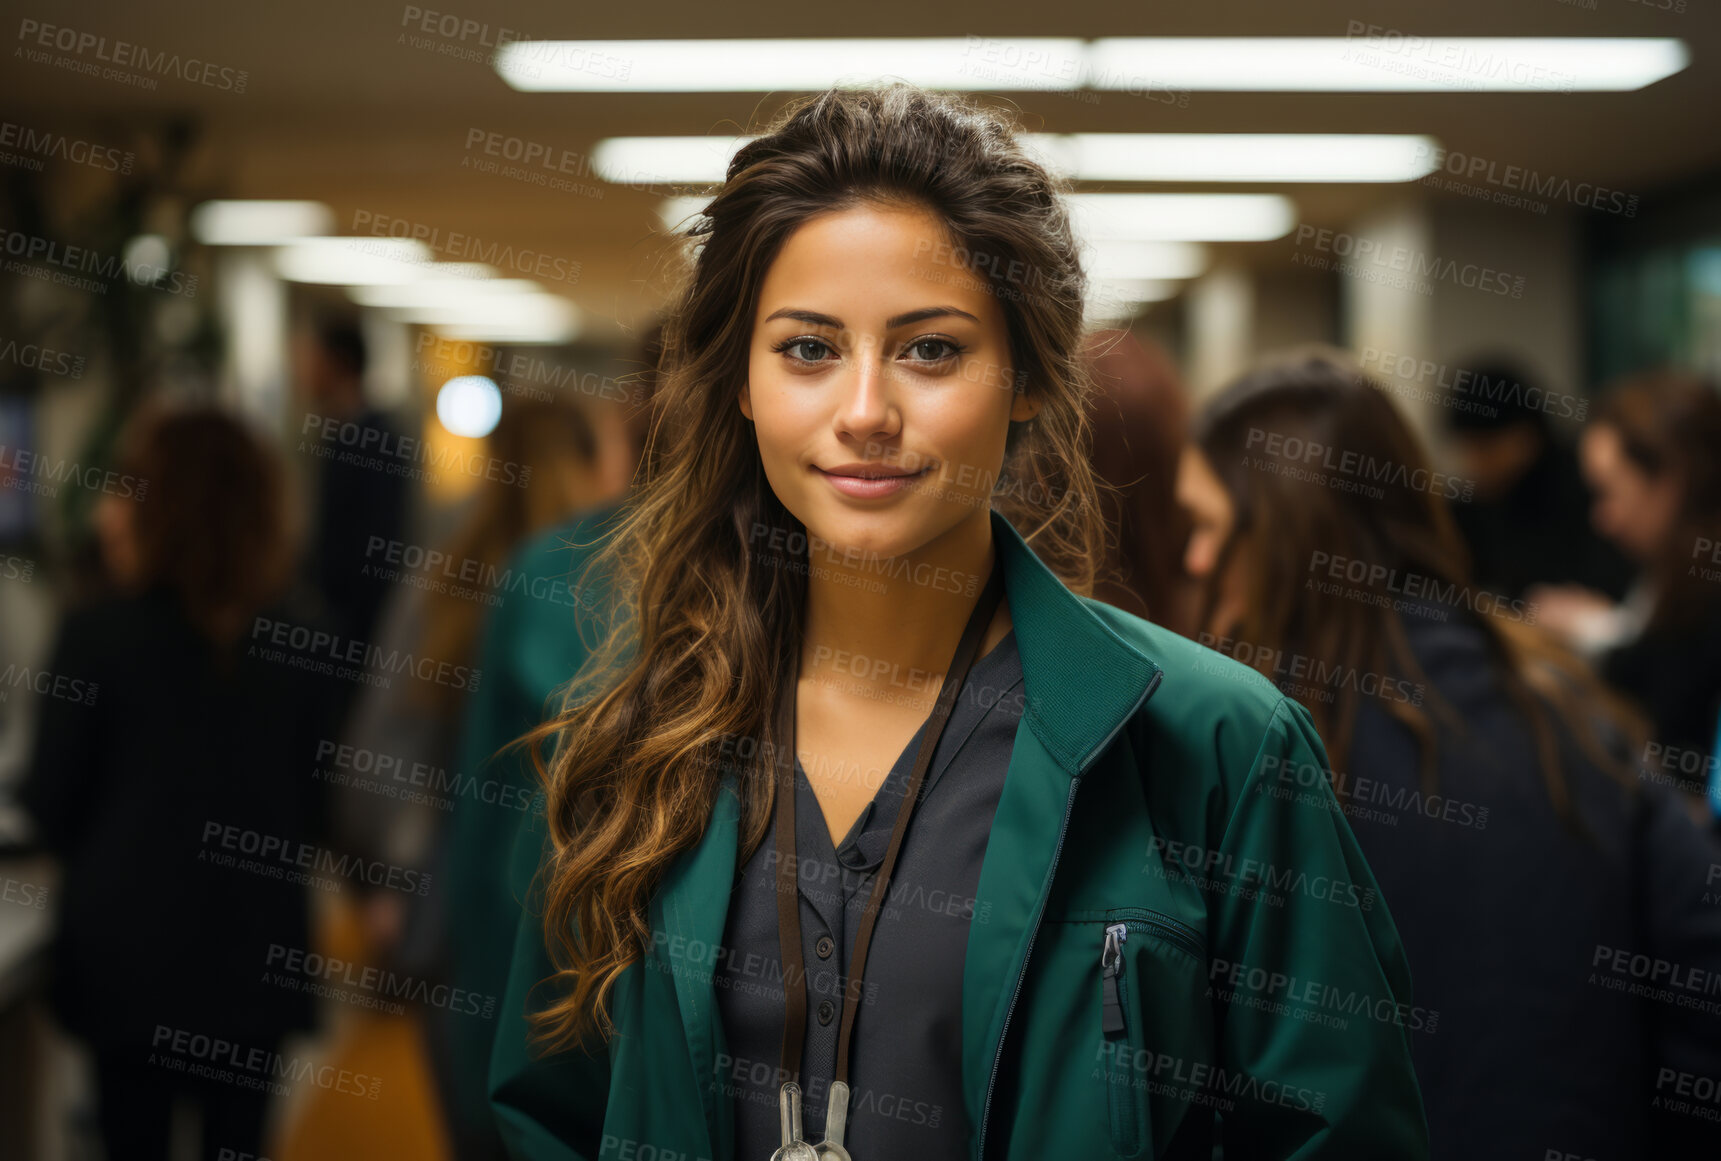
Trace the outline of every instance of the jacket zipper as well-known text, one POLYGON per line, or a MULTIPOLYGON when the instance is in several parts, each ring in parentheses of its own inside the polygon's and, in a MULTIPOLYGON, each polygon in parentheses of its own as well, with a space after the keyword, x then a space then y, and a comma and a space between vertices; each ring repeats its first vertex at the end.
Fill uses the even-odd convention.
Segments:
POLYGON ((1157 688, 1163 678, 1163 670, 1156 670, 1148 685, 1131 708, 1101 742, 1085 756, 1078 765, 1076 776, 1072 781, 1052 859, 1041 887, 1030 932, 1028 949, 1016 978, 1006 1010, 982 1108, 982 1118, 977 1151, 978 1161, 983 1161, 993 1099, 1009 1027, 1022 987, 1044 911, 1044 906, 1064 842, 1081 776, 1096 757, 1104 751, 1115 737, 1157 688))
POLYGON ((1122 946, 1130 932, 1126 923, 1117 922, 1106 925, 1101 957, 1102 1001, 1102 1032, 1110 1047, 1106 1072, 1109 1125, 1114 1148, 1125 1157, 1135 1157, 1145 1145, 1145 1110, 1133 1074, 1134 1064, 1127 1003, 1127 977, 1122 955, 1122 946), (1119 1051, 1129 1054, 1120 1062, 1119 1051))
POLYGON ((1122 972, 1121 948, 1128 936, 1128 926, 1123 923, 1111 923, 1105 928, 1101 959, 1102 989, 1102 1031, 1109 1037, 1128 1031, 1125 1017, 1119 977, 1122 972))

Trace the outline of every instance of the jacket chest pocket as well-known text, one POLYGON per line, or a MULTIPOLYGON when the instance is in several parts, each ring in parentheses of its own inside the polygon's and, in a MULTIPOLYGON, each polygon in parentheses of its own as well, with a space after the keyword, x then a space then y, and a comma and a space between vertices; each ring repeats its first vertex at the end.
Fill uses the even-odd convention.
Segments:
POLYGON ((1209 1062, 1212 1031, 1206 995, 1204 939, 1195 929, 1159 912, 1141 908, 1115 908, 1065 917, 1065 936, 1090 944, 1091 956, 1085 987, 1090 997, 1084 1021, 1096 1046, 1092 1076, 1103 1085, 1106 1129, 1113 1152, 1124 1159, 1155 1156, 1182 1127, 1192 1108, 1199 1117, 1204 1103, 1188 1082, 1202 1075, 1209 1062))

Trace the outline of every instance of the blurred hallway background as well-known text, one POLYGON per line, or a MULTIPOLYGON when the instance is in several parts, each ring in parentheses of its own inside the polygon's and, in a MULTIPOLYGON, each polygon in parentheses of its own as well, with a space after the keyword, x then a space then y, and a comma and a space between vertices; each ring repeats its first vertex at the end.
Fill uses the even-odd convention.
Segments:
MULTIPOLYGON (((169 629, 114 639, 136 610, 90 624, 83 653, 55 649, 63 616, 113 600, 128 581, 213 586, 254 669, 247 690, 306 685, 277 762, 240 750, 201 757, 207 779, 281 780, 280 795, 308 800, 291 833, 262 789, 220 815, 183 802, 187 838, 149 843, 129 905, 139 960, 175 954, 148 938, 190 861, 221 862, 197 920, 216 933, 306 848, 303 935, 257 933, 256 986, 308 1000, 311 1019, 273 1025, 225 1054, 137 994, 164 1071, 207 1065, 216 1101, 245 1087, 247 1051, 274 1052, 292 1078, 270 1092, 260 1141, 273 1159, 493 1156, 494 1145, 451 1074, 496 1002, 449 959, 463 881, 448 849, 457 827, 503 828, 534 802, 521 774, 467 766, 459 737, 475 693, 506 677, 480 664, 484 626, 506 606, 578 611, 560 557, 527 576, 516 553, 550 530, 624 496, 645 437, 658 323, 680 256, 666 234, 696 210, 745 130, 792 95, 853 75, 967 89, 1016 109, 1046 157, 1072 178, 1091 258, 1093 327, 1127 332, 1178 378, 1195 407, 1268 351, 1310 341, 1346 348, 1388 391, 1471 501, 1503 504, 1541 451, 1493 434, 1524 418, 1566 462, 1611 383, 1652 366, 1721 378, 1721 10, 1686 0, 1455 0, 1422 13, 1380 2, 1238 0, 1154 9, 1107 0, 935 10, 891 0, 843 12, 666 1, 610 9, 520 0, 450 9, 401 4, 8 3, 9 53, 0 81, 0 1117, 0 1157, 99 1158, 94 1058, 55 1015, 49 940, 66 895, 60 868, 21 801, 45 719, 75 735, 121 697, 122 653, 178 649, 169 629), (143 519, 169 481, 142 472, 159 415, 199 407, 238 419, 262 448, 243 462, 280 477, 283 583, 263 598, 222 573, 184 580, 156 558, 178 543, 143 519), (921 54, 860 42, 841 61, 820 55, 851 37, 946 38, 921 54), (793 36, 818 40, 774 55, 720 40, 793 36)), ((1587 529, 1588 495, 1569 489, 1545 516, 1567 528, 1538 559, 1586 543, 1550 572, 1498 558, 1501 590, 1578 583, 1619 600, 1632 576, 1624 557, 1587 529)), ((204 722, 221 703, 188 676, 135 713, 204 722)), ((110 738, 90 763, 172 770, 174 747, 110 738)), ((1714 770, 1712 747, 1657 750, 1662 771, 1695 795, 1714 770)), ((1508 554, 1520 533, 1479 515, 1465 533, 1508 554)), ((196 1132, 180 1107, 168 1130, 183 1157, 196 1132)))

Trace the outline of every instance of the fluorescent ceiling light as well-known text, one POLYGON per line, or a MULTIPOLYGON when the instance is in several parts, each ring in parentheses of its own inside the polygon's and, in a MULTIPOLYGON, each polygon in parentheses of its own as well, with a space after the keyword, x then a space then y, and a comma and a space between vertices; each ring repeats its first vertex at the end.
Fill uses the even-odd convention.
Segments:
POLYGON ((189 216, 192 233, 200 242, 211 245, 275 245, 300 238, 325 234, 334 227, 334 216, 326 205, 314 201, 258 200, 211 200, 198 205, 189 216))
POLYGON ((1107 279, 1094 282, 1093 299, 1098 302, 1111 302, 1136 303, 1166 300, 1176 295, 1181 288, 1176 281, 1144 279, 1107 279))
POLYGON ((580 325, 557 322, 547 322, 540 324, 521 322, 511 324, 493 321, 437 324, 430 327, 435 333, 449 339, 491 343, 503 343, 525 346, 551 346, 567 344, 577 338, 581 331, 580 325))
POLYGON ((354 302, 367 307, 401 310, 451 308, 471 303, 486 302, 543 292, 539 283, 525 279, 475 278, 458 275, 449 275, 439 269, 443 264, 436 264, 428 277, 420 281, 394 284, 355 287, 348 293, 354 302))
MULTIPOLYGON (((1024 135, 1024 144, 1046 165, 1077 181, 1211 182, 1412 182, 1436 170, 1441 153, 1438 141, 1423 135, 1327 134, 1169 134, 1086 133, 1024 135)), ((594 171, 603 179, 619 183, 712 184, 723 182, 731 156, 751 137, 692 137, 610 137, 594 149, 594 171)))
POLYGON ((1437 169, 1441 147, 1431 137, 1415 135, 1316 134, 1152 134, 1086 133, 1030 135, 1027 142, 1058 170, 1080 181, 1222 182, 1404 182, 1418 179, 1437 169))
POLYGON ((404 320, 434 325, 438 323, 456 324, 469 321, 538 323, 546 320, 573 321, 579 313, 573 303, 557 295, 542 291, 533 293, 500 295, 491 298, 475 297, 467 301, 428 306, 391 307, 389 312, 404 320))
POLYGON ((1090 84, 1096 89, 1152 87, 1172 91, 1460 91, 1481 92, 1628 91, 1642 88, 1686 68, 1690 54, 1682 40, 1670 38, 1521 38, 1423 37, 1365 25, 1354 36, 1325 38, 1157 37, 1098 39, 1089 48, 1090 84))
POLYGON ((397 320, 426 326, 451 337, 496 340, 547 342, 569 341, 582 330, 582 315, 572 302, 552 293, 538 292, 473 297, 467 301, 441 305, 392 308, 387 312, 397 320))
POLYGON ((563 346, 578 339, 582 327, 576 323, 551 322, 537 323, 520 322, 506 323, 487 320, 487 322, 432 323, 428 328, 446 339, 464 339, 469 342, 505 342, 511 346, 532 347, 546 347, 563 346))
POLYGON ((1142 304, 1163 301, 1175 297, 1181 288, 1177 282, 1152 280, 1100 280, 1090 284, 1090 291, 1084 303, 1084 314, 1089 323, 1122 320, 1133 316, 1142 304))
POLYGON ((1089 244, 1119 240, 1218 241, 1266 241, 1285 236, 1296 223, 1295 207, 1288 199, 1276 194, 1191 194, 1154 193, 1132 194, 1085 193, 1069 195, 1075 233, 1089 244))
POLYGON ((971 36, 940 38, 832 38, 708 39, 510 42, 495 54, 495 69, 511 87, 524 91, 641 92, 755 92, 781 90, 815 91, 838 85, 869 85, 888 74, 931 88, 962 90, 1071 89, 1082 67, 1085 42, 1074 38, 1038 38, 1003 41, 971 36))
POLYGON ((359 305, 383 311, 395 321, 426 326, 450 338, 544 344, 568 342, 582 330, 582 315, 572 302, 548 291, 531 279, 502 279, 495 268, 481 263, 442 263, 413 259, 421 250, 427 260, 428 252, 418 243, 397 239, 342 239, 338 242, 386 242, 403 248, 396 256, 361 255, 367 262, 349 270, 336 267, 334 260, 353 261, 351 247, 322 247, 332 253, 300 253, 295 260, 321 276, 299 280, 344 281, 349 285, 348 296, 359 305))
POLYGON ((809 91, 898 77, 929 88, 1002 92, 1081 89, 1146 96, 1152 91, 1632 91, 1687 68, 1691 56, 1684 42, 1675 38, 1496 38, 1415 36, 1354 21, 1347 37, 1114 37, 1087 41, 1071 38, 818 38, 568 41, 513 41, 495 53, 495 69, 511 87, 526 91, 639 92, 730 92, 809 91))
POLYGON ((592 151, 592 169, 601 179, 619 184, 708 184, 724 181, 729 160, 753 136, 647 136, 607 138, 599 142, 592 151))
POLYGON ((425 268, 432 264, 432 251, 424 244, 413 240, 361 236, 300 239, 278 250, 276 254, 276 268, 282 277, 291 281, 345 285, 388 284, 415 281, 423 277, 425 268))
POLYGON ((1206 248, 1196 243, 1183 241, 1108 241, 1102 246, 1083 246, 1081 257, 1083 268, 1095 280, 1179 280, 1197 277, 1205 270, 1208 260, 1206 248))

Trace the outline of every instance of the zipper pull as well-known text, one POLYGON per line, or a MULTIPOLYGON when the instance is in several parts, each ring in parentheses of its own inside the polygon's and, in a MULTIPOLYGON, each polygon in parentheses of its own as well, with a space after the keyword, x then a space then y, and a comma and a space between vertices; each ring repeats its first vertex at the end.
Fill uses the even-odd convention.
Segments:
POLYGON ((1126 1028, 1118 980, 1123 969, 1121 961, 1121 945, 1127 937, 1127 925, 1120 923, 1107 925, 1101 962, 1102 972, 1102 1030, 1108 1037, 1124 1032, 1126 1028))

